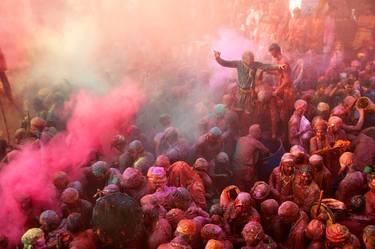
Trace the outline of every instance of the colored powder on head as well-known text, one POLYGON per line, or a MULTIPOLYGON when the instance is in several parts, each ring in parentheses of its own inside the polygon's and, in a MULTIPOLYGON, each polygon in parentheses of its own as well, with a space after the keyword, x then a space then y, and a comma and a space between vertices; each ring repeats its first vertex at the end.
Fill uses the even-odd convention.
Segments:
POLYGON ((105 95, 99 96, 82 91, 67 103, 66 108, 71 114, 66 130, 55 135, 48 144, 42 145, 40 149, 30 145, 25 146, 20 152, 18 156, 2 169, 0 173, 0 198, 2 202, 0 209, 0 233, 9 237, 11 245, 18 243, 23 231, 23 227, 26 217, 19 203, 26 198, 31 198, 33 216, 38 216, 43 208, 56 210, 58 201, 55 199, 56 193, 53 183, 53 177, 57 171, 63 170, 69 174, 69 178, 74 180, 79 177, 81 167, 86 163, 93 151, 100 151, 104 157, 110 153, 110 144, 111 140, 121 126, 131 122, 142 100, 142 95, 139 90, 124 85, 114 89, 105 95))

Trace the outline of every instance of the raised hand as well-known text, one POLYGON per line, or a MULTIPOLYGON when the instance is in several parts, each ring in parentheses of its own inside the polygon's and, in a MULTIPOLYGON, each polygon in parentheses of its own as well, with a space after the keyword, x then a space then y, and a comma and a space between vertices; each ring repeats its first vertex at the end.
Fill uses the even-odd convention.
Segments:
POLYGON ((217 51, 214 51, 214 53, 215 59, 219 59, 221 55, 221 53, 217 51))
POLYGON ((279 69, 282 70, 286 70, 288 66, 287 64, 281 64, 283 65, 279 65, 279 69))

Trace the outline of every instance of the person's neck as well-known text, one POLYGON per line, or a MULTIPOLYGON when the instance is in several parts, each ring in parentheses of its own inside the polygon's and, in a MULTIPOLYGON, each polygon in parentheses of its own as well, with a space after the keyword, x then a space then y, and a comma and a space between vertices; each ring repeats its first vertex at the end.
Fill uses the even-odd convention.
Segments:
POLYGON ((248 137, 251 138, 258 140, 259 139, 255 138, 257 137, 251 134, 248 134, 248 137))

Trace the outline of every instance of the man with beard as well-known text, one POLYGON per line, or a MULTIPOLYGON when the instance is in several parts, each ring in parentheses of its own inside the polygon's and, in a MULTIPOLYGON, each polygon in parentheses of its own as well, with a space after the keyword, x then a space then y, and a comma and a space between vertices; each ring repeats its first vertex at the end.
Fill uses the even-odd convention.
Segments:
POLYGON ((329 142, 327 138, 327 130, 328 126, 326 121, 322 119, 320 119, 315 122, 313 127, 315 135, 310 140, 310 154, 313 154, 324 149, 330 148, 330 146, 329 142))
POLYGON ((272 195, 281 203, 287 200, 293 200, 293 187, 295 176, 295 157, 290 153, 285 153, 281 159, 280 165, 273 170, 269 179, 269 187, 270 185, 272 195))
POLYGON ((296 182, 294 188, 294 202, 300 206, 306 213, 309 213, 313 203, 319 199, 319 196, 320 190, 318 186, 313 180, 313 171, 311 167, 312 166, 306 165, 300 169, 300 174, 299 178, 296 182))
POLYGON ((236 102, 234 106, 234 110, 239 113, 239 115, 242 125, 242 127, 246 127, 248 124, 248 120, 250 117, 255 99, 254 98, 254 90, 257 70, 263 70, 267 71, 274 70, 283 70, 285 66, 280 64, 281 65, 275 65, 263 64, 259 62, 254 61, 254 55, 249 51, 243 52, 241 61, 226 61, 220 57, 221 53, 216 51, 215 50, 214 54, 216 61, 221 65, 225 67, 233 68, 237 68, 238 78, 238 90, 237 95, 236 102))

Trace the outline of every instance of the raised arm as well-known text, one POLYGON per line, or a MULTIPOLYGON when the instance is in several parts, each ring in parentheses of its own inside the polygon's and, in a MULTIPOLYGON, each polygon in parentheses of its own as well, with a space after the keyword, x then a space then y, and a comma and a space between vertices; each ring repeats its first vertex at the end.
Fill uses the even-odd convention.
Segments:
POLYGON ((256 148, 258 149, 263 153, 267 155, 271 153, 270 150, 259 141, 256 140, 255 143, 256 148))
POLYGON ((231 68, 237 68, 239 65, 240 61, 229 61, 225 60, 220 57, 221 53, 217 51, 214 51, 214 55, 216 60, 221 66, 231 68))
POLYGON ((350 131, 348 132, 355 131, 360 131, 362 128, 364 123, 365 117, 365 113, 364 109, 361 109, 357 108, 357 110, 359 113, 359 118, 356 124, 354 125, 347 125, 343 124, 343 129, 346 131, 350 131))
POLYGON ((276 64, 264 64, 259 62, 255 62, 255 67, 258 69, 265 71, 271 71, 283 69, 284 68, 280 65, 276 64))

